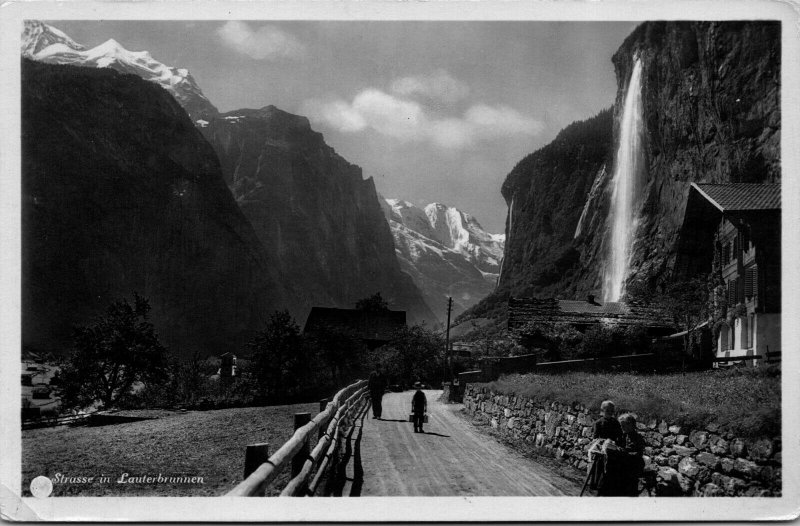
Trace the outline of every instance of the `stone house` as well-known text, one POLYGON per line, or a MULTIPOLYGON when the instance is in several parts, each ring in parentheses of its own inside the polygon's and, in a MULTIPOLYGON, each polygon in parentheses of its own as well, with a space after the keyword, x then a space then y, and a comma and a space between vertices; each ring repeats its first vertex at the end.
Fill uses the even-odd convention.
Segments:
POLYGON ((603 324, 621 327, 637 326, 646 328, 652 336, 661 336, 674 332, 674 323, 658 308, 633 302, 598 302, 591 293, 586 300, 572 300, 525 298, 510 297, 508 301, 508 330, 515 334, 529 325, 564 323, 571 325, 582 333, 594 325, 603 324))
POLYGON ((715 324, 716 362, 726 364, 734 360, 743 360, 749 365, 755 365, 759 359, 769 360, 780 354, 781 340, 781 275, 780 271, 781 249, 781 184, 730 183, 726 184, 691 183, 682 229, 679 236, 675 275, 679 278, 711 273, 718 284, 714 298, 717 320, 715 324))

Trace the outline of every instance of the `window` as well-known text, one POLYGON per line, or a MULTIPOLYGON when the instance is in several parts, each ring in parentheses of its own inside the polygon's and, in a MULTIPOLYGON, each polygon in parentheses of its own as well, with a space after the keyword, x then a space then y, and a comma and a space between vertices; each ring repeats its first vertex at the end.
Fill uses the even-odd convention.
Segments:
POLYGON ((757 265, 749 266, 745 271, 745 297, 749 299, 758 295, 758 272, 757 265))
POLYGON ((729 243, 725 243, 722 248, 722 265, 728 265, 730 262, 730 257, 731 247, 729 243))
POLYGON ((728 307, 734 307, 738 303, 737 284, 738 279, 731 279, 727 284, 727 299, 728 307))

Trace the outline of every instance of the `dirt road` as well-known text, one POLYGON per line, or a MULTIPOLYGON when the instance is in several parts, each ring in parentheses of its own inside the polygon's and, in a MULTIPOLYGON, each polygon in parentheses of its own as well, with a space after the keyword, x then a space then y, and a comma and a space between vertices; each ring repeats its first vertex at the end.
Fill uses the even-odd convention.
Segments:
POLYGON ((360 447, 360 462, 363 469, 363 483, 360 488, 361 496, 545 496, 578 495, 581 488, 549 468, 523 456, 511 449, 478 431, 456 413, 462 406, 437 402, 441 391, 426 391, 430 419, 423 434, 414 433, 412 424, 408 421, 413 391, 386 394, 383 399, 382 420, 373 419, 370 410, 364 419, 360 447))

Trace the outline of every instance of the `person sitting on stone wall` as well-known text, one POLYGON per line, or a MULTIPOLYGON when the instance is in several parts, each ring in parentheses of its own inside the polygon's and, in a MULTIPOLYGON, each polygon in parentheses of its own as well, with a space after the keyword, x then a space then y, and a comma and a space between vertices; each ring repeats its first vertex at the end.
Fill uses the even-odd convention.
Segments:
POLYGON ((593 441, 589 456, 590 461, 589 472, 589 487, 602 493, 605 482, 606 466, 605 447, 607 443, 616 443, 622 438, 623 434, 621 426, 615 415, 616 411, 614 402, 610 400, 606 400, 600 405, 601 418, 594 422, 593 429, 593 441))
POLYGON ((615 442, 619 441, 623 434, 622 428, 619 421, 615 417, 616 410, 614 402, 610 400, 606 400, 600 405, 601 418, 594 422, 593 429, 593 439, 609 439, 615 442))
POLYGON ((636 417, 630 413, 625 413, 619 417, 622 433, 621 438, 614 444, 608 443, 605 449, 606 455, 606 467, 602 490, 599 494, 606 496, 637 496, 639 492, 638 487, 639 479, 643 472, 644 464, 643 455, 645 444, 643 437, 636 431, 636 417))

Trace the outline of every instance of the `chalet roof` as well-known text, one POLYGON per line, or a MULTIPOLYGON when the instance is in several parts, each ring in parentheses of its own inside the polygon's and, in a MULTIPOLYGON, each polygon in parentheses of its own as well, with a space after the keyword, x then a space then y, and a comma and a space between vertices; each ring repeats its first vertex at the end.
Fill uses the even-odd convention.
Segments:
POLYGON ((508 307, 508 323, 509 329, 518 329, 528 323, 568 323, 573 324, 614 323, 620 325, 633 325, 654 328, 663 328, 674 327, 672 321, 658 308, 637 303, 609 302, 604 303, 584 301, 528 298, 516 298, 510 297, 508 307))
POLYGON ((362 340, 385 341, 391 340, 394 332, 400 328, 406 325, 406 311, 366 311, 354 309, 347 309, 320 307, 313 307, 307 319, 304 329, 306 333, 313 332, 318 328, 325 326, 346 328, 356 333, 362 340))
POLYGON ((692 187, 696 189, 701 195, 722 212, 754 211, 759 210, 781 210, 781 184, 773 184, 732 183, 726 184, 692 183, 692 187))

